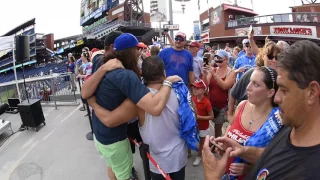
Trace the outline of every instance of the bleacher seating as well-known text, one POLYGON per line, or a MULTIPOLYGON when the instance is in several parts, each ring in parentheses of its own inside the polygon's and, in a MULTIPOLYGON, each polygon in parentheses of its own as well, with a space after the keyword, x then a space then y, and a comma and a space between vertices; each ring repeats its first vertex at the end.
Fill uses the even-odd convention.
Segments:
POLYGON ((0 63, 0 67, 1 66, 5 65, 13 61, 12 57, 8 58, 4 60, 3 59, 0 63))
MULTIPOLYGON (((64 73, 67 71, 66 64, 67 61, 65 60, 66 61, 62 61, 59 63, 50 63, 43 65, 45 66, 29 67, 25 67, 25 78, 27 78, 37 76, 41 76, 41 74, 46 75, 50 74, 50 70, 52 70, 53 73, 64 73)), ((0 83, 8 82, 11 81, 15 80, 14 74, 13 70, 11 70, 6 73, 1 73, 0 76, 0 83)), ((17 77, 18 79, 22 79, 23 77, 22 69, 18 67, 17 72, 17 77)))

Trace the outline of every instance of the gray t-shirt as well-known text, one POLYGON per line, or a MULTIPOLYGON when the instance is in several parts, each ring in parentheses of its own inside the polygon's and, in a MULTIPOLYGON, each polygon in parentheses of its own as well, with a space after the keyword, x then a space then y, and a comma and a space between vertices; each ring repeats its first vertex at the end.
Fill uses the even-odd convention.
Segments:
POLYGON ((197 56, 195 57, 193 57, 193 71, 195 76, 195 80, 199 80, 200 79, 200 75, 203 74, 203 68, 202 66, 203 62, 202 58, 201 58, 197 56))
MULTIPOLYGON (((144 125, 139 128, 140 132, 142 138, 144 143, 149 145, 150 149, 150 154, 163 170, 167 173, 171 173, 176 172, 183 168, 187 163, 187 148, 186 141, 181 138, 180 137, 179 129, 180 125, 180 119, 178 114, 178 110, 179 106, 178 100, 174 90, 171 90, 170 96, 166 106, 162 112, 160 116, 153 116, 146 112, 144 125)), ((152 173, 160 174, 156 167, 150 162, 150 169, 152 173)), ((157 91, 156 89, 149 88, 154 95, 157 91)))

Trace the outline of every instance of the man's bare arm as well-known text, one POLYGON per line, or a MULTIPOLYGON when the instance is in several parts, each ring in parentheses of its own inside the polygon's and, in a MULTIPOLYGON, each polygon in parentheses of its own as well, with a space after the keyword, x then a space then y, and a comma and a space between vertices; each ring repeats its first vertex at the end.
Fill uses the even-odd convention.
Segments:
POLYGON ((95 98, 93 97, 88 99, 88 102, 93 109, 96 115, 102 123, 108 127, 116 127, 120 125, 128 122, 134 119, 137 115, 136 105, 129 99, 127 99, 118 107, 114 110, 110 111, 102 107, 97 103, 95 98))
POLYGON ((90 78, 85 81, 82 87, 81 93, 82 97, 82 98, 87 99, 91 97, 95 92, 103 78, 106 73, 106 70, 102 67, 100 67, 90 78))
POLYGON ((108 62, 104 64, 88 79, 84 82, 81 92, 82 98, 87 99, 91 97, 95 92, 103 78, 105 74, 109 71, 119 68, 124 68, 122 64, 119 60, 115 59, 110 59, 112 60, 108 60, 108 62))
POLYGON ((194 72, 193 71, 189 71, 188 75, 189 79, 189 87, 193 82, 194 84, 195 79, 194 72))

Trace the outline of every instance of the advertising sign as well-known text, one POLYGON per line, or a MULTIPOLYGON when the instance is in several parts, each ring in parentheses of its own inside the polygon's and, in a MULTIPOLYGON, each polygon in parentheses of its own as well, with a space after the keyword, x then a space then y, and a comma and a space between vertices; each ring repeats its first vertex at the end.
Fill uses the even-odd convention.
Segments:
POLYGON ((81 9, 80 25, 82 25, 85 23, 89 20, 95 18, 95 19, 100 17, 101 16, 103 12, 107 11, 116 6, 119 4, 119 0, 82 0, 81 3, 81 9))
POLYGON ((209 32, 208 32, 201 34, 201 37, 202 43, 210 43, 210 38, 209 40, 210 35, 209 37, 209 32))
POLYGON ((200 30, 199 21, 195 21, 193 22, 194 26, 194 40, 200 40, 201 39, 200 35, 201 37, 200 32, 200 30))
MULTIPOLYGON (((249 33, 249 27, 245 28, 239 28, 235 29, 235 36, 247 36, 249 33)), ((261 35, 262 33, 261 27, 252 27, 253 31, 254 31, 254 35, 261 35)))
POLYGON ((167 14, 167 9, 166 0, 152 0, 150 3, 150 21, 153 22, 163 22, 168 21, 167 14))
POLYGON ((312 38, 317 38, 317 34, 316 27, 314 26, 308 26, 290 25, 284 25, 280 26, 270 26, 270 35, 279 36, 297 37, 312 38))

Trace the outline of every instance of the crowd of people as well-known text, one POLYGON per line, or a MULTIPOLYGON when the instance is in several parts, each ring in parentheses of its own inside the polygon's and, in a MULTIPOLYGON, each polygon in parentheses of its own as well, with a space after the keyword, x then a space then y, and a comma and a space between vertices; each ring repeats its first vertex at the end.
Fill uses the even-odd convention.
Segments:
MULTIPOLYGON (((171 47, 162 49, 158 46, 149 47, 137 40, 132 34, 115 31, 105 37, 104 49, 90 51, 84 47, 81 58, 83 66, 71 59, 67 67, 79 77, 85 79, 81 92, 83 100, 87 100, 92 110, 92 123, 95 147, 105 160, 108 168, 108 175, 110 180, 119 180, 138 179, 133 164, 134 145, 130 140, 148 144, 150 148, 150 154, 163 170, 174 180, 184 180, 187 161, 192 155, 192 150, 197 151, 192 166, 198 166, 203 161, 205 180, 278 179, 320 179, 320 175, 315 171, 319 165, 320 142, 318 129, 320 121, 319 117, 320 103, 320 47, 308 40, 298 41, 291 46, 284 41, 273 42, 268 38, 261 49, 255 44, 253 33, 242 41, 243 50, 239 46, 231 48, 228 43, 224 49, 217 50, 205 47, 197 41, 187 43, 186 35, 180 31, 173 39, 167 34, 171 47), (227 128, 223 131, 223 124, 228 124, 227 128), (213 133, 210 123, 215 128, 213 133)), ((151 179, 156 180, 165 179, 155 166, 150 163, 151 179)))

